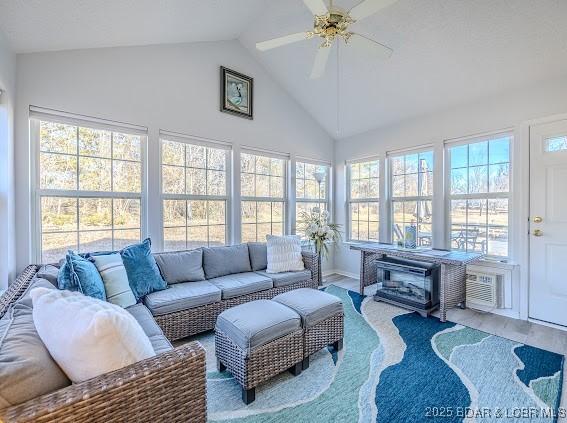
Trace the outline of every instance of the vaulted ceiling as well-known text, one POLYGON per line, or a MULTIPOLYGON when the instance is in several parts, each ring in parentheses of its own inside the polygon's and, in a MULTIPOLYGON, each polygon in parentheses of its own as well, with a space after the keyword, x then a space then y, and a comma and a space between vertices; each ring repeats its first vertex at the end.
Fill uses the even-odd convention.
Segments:
MULTIPOLYGON (((301 0, 100 0, 94 1, 58 0, 0 0, 0 27, 16 52, 222 40, 237 38, 271 74, 332 137, 341 138, 406 119, 508 91, 543 80, 567 75, 567 0, 400 0, 373 16, 355 24, 352 28, 393 48, 393 57, 383 61, 370 60, 347 46, 334 47, 326 74, 318 80, 311 80, 309 76, 319 41, 314 39, 263 52, 255 50, 256 42, 312 28, 312 16, 301 0)), ((334 0, 337 6, 348 9, 356 4, 358 0, 334 0)))

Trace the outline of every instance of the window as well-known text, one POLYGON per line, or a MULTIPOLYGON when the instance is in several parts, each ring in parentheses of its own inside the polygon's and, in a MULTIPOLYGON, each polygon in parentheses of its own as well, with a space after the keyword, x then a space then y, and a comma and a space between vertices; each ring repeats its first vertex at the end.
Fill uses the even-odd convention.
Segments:
POLYGON ((122 132, 96 125, 71 124, 32 118, 31 122, 32 134, 38 147, 37 190, 39 221, 39 254, 43 263, 56 262, 62 258, 68 249, 81 251, 116 250, 141 239, 142 205, 143 180, 142 175, 142 153, 146 135, 122 132))
POLYGON ((405 242, 410 234, 414 234, 417 246, 432 246, 432 207, 433 185, 433 151, 426 151, 402 155, 394 155, 389 158, 390 164, 390 173, 392 209, 392 238, 394 243, 405 242))
POLYGON ((450 241, 452 249, 481 252, 493 256, 508 257, 508 224, 510 169, 510 145, 513 138, 509 135, 500 135, 491 138, 448 147, 450 164, 450 241))
POLYGON ((296 233, 301 233, 303 230, 301 220, 301 216, 303 212, 310 212, 314 207, 318 207, 322 210, 329 210, 328 182, 330 170, 330 166, 301 162, 296 162, 296 233))
POLYGON ((228 187, 227 171, 229 164, 229 153, 227 149, 194 144, 189 140, 161 138, 161 159, 164 250, 178 250, 194 248, 202 246, 223 245, 227 243, 227 217, 228 187))
POLYGON ((242 242, 257 241, 265 241, 266 234, 282 235, 284 231, 286 195, 285 177, 286 167, 286 160, 282 158, 272 157, 242 152, 241 157, 241 192, 242 200, 241 204, 242 226, 241 238, 242 242))
POLYGON ((349 230, 348 239, 355 241, 379 241, 379 160, 370 160, 372 161, 358 162, 348 164, 347 172, 348 184, 349 230))
POLYGON ((549 138, 545 140, 545 151, 548 152, 556 152, 563 151, 567 150, 567 136, 562 136, 558 137, 555 137, 549 138))

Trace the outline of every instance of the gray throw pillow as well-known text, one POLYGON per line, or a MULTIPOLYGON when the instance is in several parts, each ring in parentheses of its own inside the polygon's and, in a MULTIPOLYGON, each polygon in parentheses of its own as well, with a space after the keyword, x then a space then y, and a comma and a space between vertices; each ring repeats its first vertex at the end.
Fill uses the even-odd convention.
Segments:
POLYGON ((0 409, 19 404, 42 395, 50 393, 71 385, 70 381, 51 356, 36 331, 32 315, 32 308, 17 302, 12 309, 0 320, 0 409))
POLYGON ((245 243, 233 246, 203 248, 203 265, 206 277, 208 279, 219 277, 231 274, 248 272, 252 271, 250 263, 248 247, 245 243))
POLYGON ((22 294, 15 304, 20 304, 32 309, 32 300, 30 295, 30 291, 34 288, 38 287, 42 287, 50 289, 56 289, 56 286, 47 280, 40 278, 35 277, 31 282, 24 292, 22 294))
POLYGON ((47 266, 42 266, 38 271, 36 275, 39 278, 45 279, 51 283, 55 286, 57 286, 58 282, 59 268, 53 265, 45 265, 47 266))
POLYGON ((260 242, 249 242, 248 244, 251 266, 253 271, 265 270, 267 267, 267 244, 260 242))
POLYGON ((201 248, 196 250, 172 252, 160 253, 154 254, 155 259, 162 275, 168 284, 173 284, 182 282, 205 281, 205 276, 203 268, 203 252, 201 248))

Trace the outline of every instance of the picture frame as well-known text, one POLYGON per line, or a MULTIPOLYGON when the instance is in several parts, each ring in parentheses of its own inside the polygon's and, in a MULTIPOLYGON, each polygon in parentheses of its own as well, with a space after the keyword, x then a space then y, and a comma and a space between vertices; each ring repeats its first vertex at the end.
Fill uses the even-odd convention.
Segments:
POLYGON ((220 111, 226 113, 253 120, 253 98, 254 82, 253 78, 222 66, 220 68, 220 111))

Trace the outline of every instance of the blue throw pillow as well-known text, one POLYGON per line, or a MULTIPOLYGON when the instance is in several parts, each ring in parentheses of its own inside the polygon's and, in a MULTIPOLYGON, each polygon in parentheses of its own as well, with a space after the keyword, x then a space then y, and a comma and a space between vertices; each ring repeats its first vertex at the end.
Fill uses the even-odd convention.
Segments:
POLYGON ((147 294, 167 288, 167 284, 162 277, 154 257, 151 253, 151 240, 148 238, 141 243, 126 247, 120 252, 127 275, 130 286, 137 300, 142 298, 147 294))
POLYGON ((85 295, 105 301, 106 301, 106 293, 102 279, 95 265, 85 258, 71 251, 68 251, 64 264, 62 265, 58 275, 58 288, 63 289, 82 292, 85 295))

